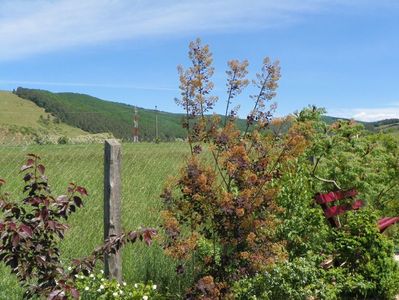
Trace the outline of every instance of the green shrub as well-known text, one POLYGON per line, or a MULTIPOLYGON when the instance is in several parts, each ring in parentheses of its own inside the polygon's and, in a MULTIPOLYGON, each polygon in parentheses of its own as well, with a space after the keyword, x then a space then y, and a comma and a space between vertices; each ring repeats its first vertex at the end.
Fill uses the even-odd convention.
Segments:
POLYGON ((68 144, 69 142, 69 141, 68 137, 64 136, 62 136, 58 138, 57 143, 60 144, 68 144))
POLYGON ((326 271, 319 267, 319 258, 307 256, 309 257, 297 258, 290 262, 278 264, 272 268, 269 272, 264 272, 253 277, 244 279, 237 282, 232 288, 237 300, 268 299, 276 300, 283 299, 301 300, 306 299, 337 299, 337 288, 333 281, 331 281, 326 271))
POLYGON ((354 212, 347 213, 347 221, 342 228, 333 231, 330 242, 334 247, 333 254, 335 258, 335 264, 341 266, 344 274, 342 277, 342 290, 341 297, 356 298, 364 298, 393 299, 396 294, 399 293, 399 266, 393 258, 394 254, 394 247, 393 242, 384 235, 379 233, 377 226, 377 216, 373 211, 366 209, 354 212))
POLYGON ((281 223, 278 229, 278 238, 285 241, 289 259, 305 256, 310 252, 317 253, 325 252, 326 241, 330 230, 320 207, 314 203, 311 181, 309 179, 309 174, 300 159, 294 161, 290 172, 285 173, 274 183, 280 187, 277 199, 277 204, 283 209, 279 216, 281 223))

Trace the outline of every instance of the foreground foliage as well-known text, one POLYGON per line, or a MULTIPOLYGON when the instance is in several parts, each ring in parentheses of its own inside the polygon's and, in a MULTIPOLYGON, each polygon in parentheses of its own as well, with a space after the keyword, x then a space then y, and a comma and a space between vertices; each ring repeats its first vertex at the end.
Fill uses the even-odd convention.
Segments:
MULTIPOLYGON (((52 196, 45 174, 45 168, 37 155, 29 154, 26 163, 21 169, 24 174, 23 178, 25 185, 23 190, 26 195, 22 202, 12 201, 7 193, 0 194, 0 207, 4 215, 4 219, 0 221, 0 258, 11 270, 26 289, 25 298, 30 298, 35 295, 45 296, 51 299, 66 299, 68 295, 78 299, 79 293, 75 286, 75 275, 81 272, 87 274, 93 270, 97 261, 102 260, 105 253, 114 253, 127 243, 132 243, 139 239, 144 240, 148 245, 156 231, 150 229, 144 229, 110 237, 102 246, 92 252, 90 256, 80 260, 73 260, 74 267, 67 271, 61 263, 60 256, 59 243, 64 238, 65 232, 68 227, 62 220, 67 220, 70 215, 83 205, 82 196, 88 196, 86 188, 70 183, 66 194, 56 197, 52 196)), ((0 187, 6 183, 0 178, 0 187)))
POLYGON ((237 299, 360 299, 394 299, 399 290, 399 266, 393 259, 393 243, 386 237, 380 234, 375 225, 376 215, 366 210, 361 212, 349 213, 348 222, 340 229, 331 229, 331 236, 324 244, 325 250, 317 255, 311 252, 302 257, 295 257, 284 263, 278 264, 267 271, 253 277, 245 278, 234 284, 233 289, 237 299), (327 267, 323 267, 323 263, 327 257, 331 257, 331 254, 334 258, 334 265, 327 267))
MULTIPOLYGON (((382 235, 377 231, 376 222, 378 217, 399 215, 399 187, 395 184, 399 178, 398 142, 386 135, 370 135, 356 122, 341 120, 329 125, 321 121, 323 110, 312 106, 286 119, 272 119, 273 106, 266 103, 274 97, 280 73, 278 63, 265 59, 260 73, 255 81, 258 91, 254 98, 254 109, 248 114, 246 126, 240 131, 235 125, 236 108, 231 108, 235 99, 250 82, 246 79, 248 62, 232 60, 228 64, 226 114, 225 119, 207 115, 218 98, 211 96, 212 58, 208 47, 197 41, 191 43, 189 55, 192 65, 187 69, 179 68, 182 96, 177 102, 185 109, 186 115, 182 125, 188 136, 190 153, 179 175, 171 181, 162 194, 163 206, 164 252, 176 261, 178 275, 171 298, 203 299, 392 299, 399 291, 399 269, 392 257, 394 249, 393 240, 399 235, 394 227, 382 235), (313 200, 314 193, 355 187, 368 206, 360 211, 346 213, 339 217, 341 228, 330 228, 320 208, 313 200)), ((60 264, 58 244, 63 238, 66 227, 64 219, 82 205, 82 199, 87 193, 84 188, 71 184, 66 196, 53 197, 44 174, 46 170, 36 155, 31 155, 24 167, 26 186, 24 204, 10 200, 10 196, 4 192, 0 198, 5 220, 1 220, 0 255, 28 290, 25 297, 35 294, 64 299, 68 295, 85 299, 145 299, 149 297, 159 297, 152 284, 123 285, 102 278, 102 274, 89 273, 104 252, 115 251, 115 247, 141 238, 150 243, 154 230, 146 230, 127 233, 113 239, 92 253, 89 258, 74 261, 70 270, 60 264)), ((169 274, 162 274, 164 282, 173 282, 169 274)), ((166 260, 169 269, 173 268, 174 262, 166 260)))
POLYGON ((190 44, 189 55, 191 66, 187 69, 179 67, 181 98, 176 101, 187 112, 182 124, 187 133, 191 154, 180 174, 165 189, 162 195, 165 206, 163 226, 167 237, 165 244, 166 253, 180 262, 177 272, 182 273, 188 269, 194 274, 195 282, 185 295, 186 299, 312 299, 373 298, 390 299, 399 291, 398 267, 393 258, 393 245, 389 238, 379 233, 376 226, 376 215, 397 213, 398 203, 391 200, 398 195, 397 182, 399 171, 397 143, 384 136, 366 134, 362 126, 352 121, 338 121, 329 126, 320 118, 324 110, 310 107, 287 119, 272 119, 273 105, 269 107, 265 104, 274 97, 280 73, 278 62, 272 63, 267 57, 254 83, 259 92, 253 96, 254 106, 247 118, 246 130, 242 133, 234 124, 236 109, 229 110, 233 101, 250 82, 246 79, 248 62, 233 60, 228 63, 226 117, 223 123, 218 117, 207 115, 218 99, 211 95, 213 85, 211 78, 213 74, 212 57, 208 46, 202 46, 198 39, 190 44), (369 209, 341 217, 342 229, 333 229, 328 226, 320 208, 313 201, 315 193, 356 187, 368 203, 369 209))
MULTIPOLYGON (((46 146, 10 147, 0 147, 0 176, 8 181, 2 190, 10 193, 9 199, 24 199, 19 172, 19 166, 23 164, 26 153, 37 153, 46 164, 46 172, 53 195, 60 195, 65 193, 65 183, 76 181, 89 191, 89 197, 84 197, 84 207, 76 211, 67 221, 69 227, 64 238, 60 243, 61 260, 69 266, 72 259, 87 256, 99 245, 103 242, 103 233, 100 229, 103 224, 103 150, 102 145, 44 145, 46 146)), ((182 164, 181 157, 190 152, 184 143, 162 143, 158 145, 147 143, 137 143, 135 144, 123 144, 123 161, 121 173, 122 179, 122 223, 124 228, 155 227, 159 224, 159 213, 161 206, 159 195, 168 174, 177 173, 182 164)), ((177 276, 175 272, 175 266, 169 257, 165 256, 159 243, 155 241, 150 248, 143 243, 136 243, 123 249, 122 254, 124 266, 123 271, 123 277, 126 282, 146 282, 151 280, 158 285, 161 290, 166 287, 171 291, 177 293, 186 286, 186 282, 190 281, 190 276, 177 276)), ((0 295, 9 294, 16 294, 13 286, 19 286, 15 276, 10 276, 8 269, 0 262, 0 277, 4 278, 0 282, 0 295)), ((19 292, 17 297, 12 299, 21 299, 23 293, 19 292)))
POLYGON ((177 102, 186 110, 186 117, 182 123, 187 132, 191 155, 175 184, 167 187, 162 195, 166 209, 163 213, 165 231, 168 238, 166 242, 166 252, 181 262, 178 272, 183 272, 189 258, 196 252, 194 268, 197 282, 188 292, 186 297, 193 298, 215 299, 233 297, 231 290, 232 283, 246 276, 251 276, 271 265, 285 258, 284 242, 276 239, 275 231, 278 223, 276 218, 279 208, 276 204, 277 189, 273 185, 273 180, 280 177, 284 170, 286 163, 302 152, 306 144, 303 135, 293 127, 284 135, 265 133, 270 122, 274 105, 268 106, 267 102, 274 97, 280 75, 280 68, 278 63, 265 58, 261 70, 254 82, 259 92, 253 96, 254 106, 247 118, 247 123, 244 136, 234 124, 236 109, 229 111, 232 100, 250 83, 246 78, 248 62, 232 60, 228 63, 227 80, 228 96, 226 104, 226 119, 222 127, 220 118, 206 116, 207 112, 212 109, 217 98, 210 95, 213 85, 210 79, 213 73, 212 58, 208 46, 202 46, 198 40, 190 44, 189 57, 193 65, 186 70, 179 66, 181 97, 177 102), (204 145, 211 155, 212 162, 201 161, 200 154, 204 145))

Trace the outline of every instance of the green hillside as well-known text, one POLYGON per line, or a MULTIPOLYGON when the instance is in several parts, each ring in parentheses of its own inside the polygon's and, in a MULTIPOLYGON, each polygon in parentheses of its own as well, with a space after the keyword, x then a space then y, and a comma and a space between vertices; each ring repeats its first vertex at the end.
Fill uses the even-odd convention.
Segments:
POLYGON ((386 120, 378 121, 373 123, 374 127, 375 130, 378 131, 386 133, 389 133, 394 135, 399 136, 399 119, 388 119, 386 120))
MULTIPOLYGON (((53 93, 45 90, 29 89, 19 87, 15 92, 19 97, 29 100, 55 117, 53 119, 91 133, 100 133, 107 132, 112 133, 115 137, 130 141, 132 138, 134 107, 126 104, 102 100, 98 98, 83 94, 73 93, 53 93)), ((139 133, 141 141, 150 141, 154 140, 156 133, 155 123, 156 115, 158 115, 158 132, 160 140, 164 141, 173 140, 177 138, 185 138, 186 134, 185 130, 181 127, 182 114, 177 114, 146 109, 142 108, 138 108, 139 122, 139 133)), ((358 122, 363 124, 367 130, 375 132, 381 131, 388 132, 395 134, 399 133, 399 120, 395 119, 375 122, 358 122)), ((330 124, 338 120, 339 118, 324 115, 323 119, 326 123, 330 124)), ((241 119, 237 121, 240 128, 245 128, 246 124, 245 120, 241 119)))
MULTIPOLYGON (((126 104, 102 100, 85 94, 69 93, 53 93, 48 91, 22 88, 18 88, 15 92, 19 97, 30 100, 58 118, 63 122, 70 125, 92 133, 105 132, 111 132, 115 137, 127 140, 132 140, 134 107, 126 104)), ((186 131, 182 128, 181 123, 183 115, 140 108, 138 108, 139 122, 139 133, 141 141, 153 141, 156 135, 156 115, 158 119, 158 135, 161 141, 173 140, 186 137, 186 131)), ((239 128, 245 128, 245 120, 238 120, 239 128)))
MULTIPOLYGON (((102 100, 85 94, 69 93, 52 93, 48 91, 21 88, 17 88, 16 93, 19 97, 30 100, 58 118, 63 122, 89 132, 95 133, 104 132, 110 132, 116 137, 131 140, 132 134, 134 107, 126 104, 119 103, 102 100)), ((185 138, 185 132, 181 126, 181 121, 182 115, 162 112, 158 112, 159 136, 160 140, 170 140, 176 138, 185 138)), ((157 111, 138 108, 140 140, 153 140, 156 134, 155 121, 157 111)))
MULTIPOLYGON (((324 122, 328 123, 326 124, 331 124, 339 120, 350 120, 346 118, 341 118, 329 116, 323 116, 322 118, 324 122)), ((358 123, 362 124, 365 128, 366 129, 370 131, 377 131, 375 124, 374 123, 376 122, 371 122, 355 121, 358 123)))
POLYGON ((43 109, 39 107, 32 102, 21 98, 7 91, 0 91, 0 143, 4 143, 17 142, 26 139, 47 135, 55 138, 63 136, 71 137, 71 138, 88 135, 89 133, 75 127, 63 123, 43 109))
MULTIPOLYGON (((367 130, 374 132, 379 132, 390 133, 395 135, 399 135, 399 119, 386 119, 384 120, 371 122, 355 121, 362 124, 367 130)), ((323 116, 323 121, 327 123, 327 124, 331 124, 340 119, 348 120, 349 119, 327 116, 323 116)))

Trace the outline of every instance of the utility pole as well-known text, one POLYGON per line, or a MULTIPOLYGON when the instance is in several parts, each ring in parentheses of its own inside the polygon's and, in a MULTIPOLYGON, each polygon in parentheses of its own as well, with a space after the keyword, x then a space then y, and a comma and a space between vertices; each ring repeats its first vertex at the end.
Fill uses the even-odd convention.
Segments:
POLYGON ((135 113, 133 119, 133 142, 137 142, 139 141, 139 137, 138 120, 138 111, 136 106, 134 110, 135 113))
POLYGON ((158 129, 158 110, 156 105, 155 107, 155 121, 156 125, 155 123, 156 127, 155 125, 156 129, 156 142, 159 142, 158 129))

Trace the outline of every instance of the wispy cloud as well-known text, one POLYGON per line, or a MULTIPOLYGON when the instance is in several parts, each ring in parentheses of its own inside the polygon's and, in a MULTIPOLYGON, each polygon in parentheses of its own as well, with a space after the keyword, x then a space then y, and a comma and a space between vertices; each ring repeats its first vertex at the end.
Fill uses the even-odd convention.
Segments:
POLYGON ((161 91, 178 91, 177 88, 162 86, 150 86, 126 84, 116 84, 98 83, 76 82, 65 82, 43 81, 32 81, 10 80, 4 80, 0 79, 0 84, 7 85, 11 84, 14 85, 24 85, 37 86, 41 87, 44 86, 67 87, 92 87, 109 88, 122 89, 120 88, 127 89, 138 90, 161 91))
POLYGON ((366 108, 344 109, 334 109, 328 110, 328 114, 332 116, 340 117, 345 118, 352 118, 356 120, 368 122, 377 121, 387 119, 399 118, 399 106, 391 106, 393 107, 375 108, 366 108))
POLYGON ((282 1, 268 0, 212 0, 190 1, 168 0, 63 0, 54 1, 48 0, 1 0, 0 5, 0 39, 2 43, 0 50, 0 61, 11 60, 40 53, 44 53, 72 47, 89 45, 124 39, 139 39, 143 37, 160 36, 168 36, 189 33, 198 34, 209 31, 241 30, 279 26, 297 21, 307 14, 319 12, 335 5, 343 5, 349 3, 361 3, 361 0, 286 0, 282 1))

